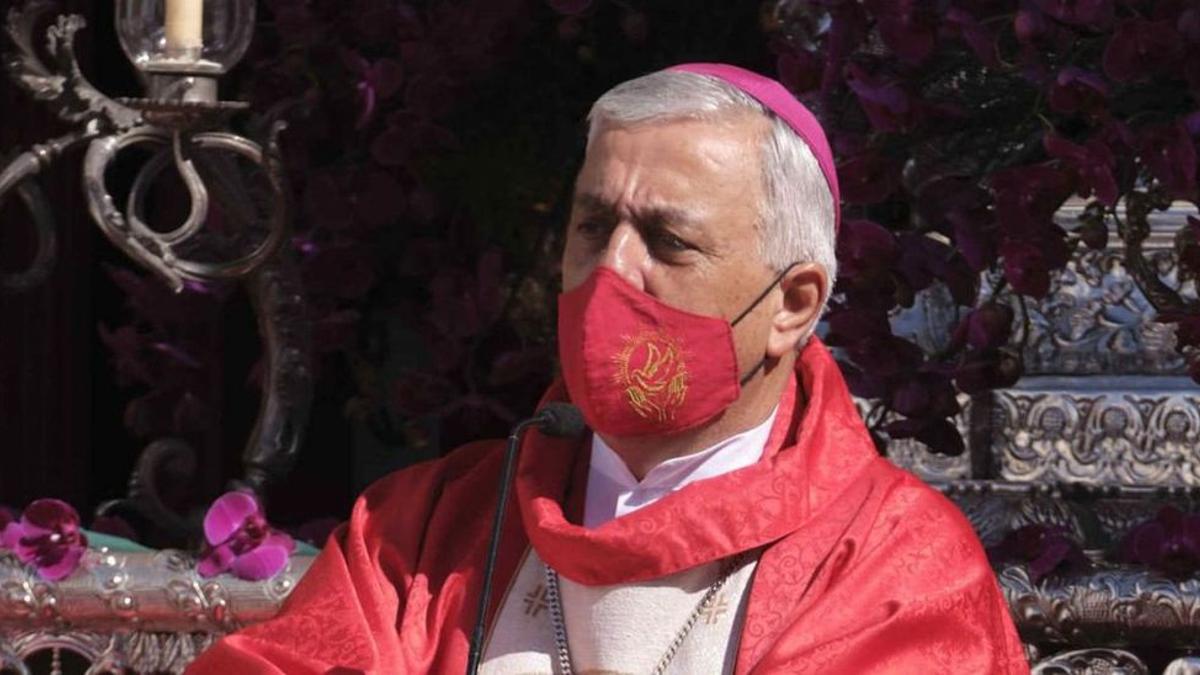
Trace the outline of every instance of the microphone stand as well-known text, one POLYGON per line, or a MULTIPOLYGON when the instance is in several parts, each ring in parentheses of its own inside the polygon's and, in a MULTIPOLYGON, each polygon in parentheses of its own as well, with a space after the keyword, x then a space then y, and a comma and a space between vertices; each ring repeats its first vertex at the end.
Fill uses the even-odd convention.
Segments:
POLYGON ((475 675, 480 661, 490 600, 493 573, 498 554, 501 531, 505 517, 505 512, 516 464, 515 460, 523 433, 531 426, 540 426, 554 421, 554 414, 544 408, 532 417, 517 424, 509 434, 504 458, 498 495, 485 567, 477 618, 472 635, 466 675, 475 675))

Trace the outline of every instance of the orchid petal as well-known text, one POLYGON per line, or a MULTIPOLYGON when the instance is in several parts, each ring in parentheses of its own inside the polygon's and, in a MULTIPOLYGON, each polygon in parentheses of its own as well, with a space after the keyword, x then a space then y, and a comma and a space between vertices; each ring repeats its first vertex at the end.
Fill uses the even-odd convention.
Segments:
POLYGON ((7 549, 15 552, 20 540, 24 535, 23 528, 19 522, 10 522, 0 533, 0 549, 7 549))
POLYGON ((62 551, 61 555, 55 556, 55 561, 48 564, 39 564, 35 567, 40 577, 48 581, 58 581, 67 577, 76 570, 86 550, 86 546, 71 546, 62 551))
POLYGON ((80 522, 79 516, 75 509, 65 502, 55 499, 44 498, 32 502, 24 511, 22 519, 27 528, 32 527, 49 532, 77 528, 80 522))
POLYGON ((294 542, 288 535, 276 534, 269 537, 262 545, 247 553, 239 556, 232 562, 232 572, 240 579, 255 581, 271 578, 282 570, 287 564, 289 556, 294 547, 294 542))
POLYGON ((197 565, 197 571, 202 577, 210 578, 228 570, 236 557, 232 552, 228 546, 217 546, 208 551, 199 561, 197 565))
POLYGON ((215 546, 229 539, 243 524, 250 516, 259 512, 259 506, 257 500, 250 494, 238 491, 224 494, 214 502, 206 514, 204 521, 204 530, 206 539, 210 544, 215 546))

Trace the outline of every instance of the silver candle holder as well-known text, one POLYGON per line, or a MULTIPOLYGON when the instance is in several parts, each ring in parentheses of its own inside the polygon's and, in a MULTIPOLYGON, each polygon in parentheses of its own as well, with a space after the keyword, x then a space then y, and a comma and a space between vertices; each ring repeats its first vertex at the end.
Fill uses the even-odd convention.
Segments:
MULTIPOLYGON (((84 148, 82 179, 89 213, 111 243, 178 292, 189 282, 239 280, 253 301, 268 366, 259 417, 243 455, 244 473, 230 486, 259 492, 290 469, 300 444, 312 397, 310 333, 299 280, 287 248, 287 193, 278 144, 283 122, 267 123, 264 145, 228 130, 229 117, 248 108, 246 103, 218 99, 218 80, 244 56, 254 30, 255 0, 115 0, 116 27, 122 49, 136 69, 146 91, 143 98, 110 98, 83 77, 74 50, 74 35, 86 25, 79 15, 59 15, 45 31, 45 61, 34 48, 36 28, 56 5, 49 0, 29 0, 8 10, 5 30, 13 48, 3 59, 12 80, 74 127, 68 134, 37 144, 13 157, 0 172, 0 203, 11 192, 22 198, 36 232, 36 252, 26 269, 0 275, 0 291, 17 292, 36 286, 49 275, 55 260, 56 229, 52 209, 37 186, 35 178, 70 150, 84 148), (171 227, 150 227, 146 200, 152 184, 173 165, 191 201, 184 223, 171 227), (135 175, 122 209, 104 181, 120 153, 135 146, 152 150, 135 175), (231 222, 212 232, 212 196, 231 222), (246 162, 266 179, 253 186, 241 169, 246 162)), ((195 452, 180 439, 162 439, 149 444, 135 468, 128 497, 104 505, 102 512, 129 506, 170 532, 181 534, 197 532, 196 514, 178 515, 165 508, 158 480, 165 465, 196 467, 195 452)))

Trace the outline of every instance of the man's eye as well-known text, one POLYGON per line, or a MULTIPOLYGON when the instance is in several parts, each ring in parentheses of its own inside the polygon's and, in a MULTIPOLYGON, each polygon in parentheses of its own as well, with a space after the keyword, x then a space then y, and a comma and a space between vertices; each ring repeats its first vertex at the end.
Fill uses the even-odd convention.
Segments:
POLYGON ((590 238, 603 235, 607 229, 604 224, 597 221, 587 220, 582 220, 576 226, 576 230, 581 234, 590 238))
POLYGON ((660 232, 653 235, 653 245, 664 250, 672 252, 681 252, 690 250, 694 248, 692 245, 680 238, 668 232, 660 232))

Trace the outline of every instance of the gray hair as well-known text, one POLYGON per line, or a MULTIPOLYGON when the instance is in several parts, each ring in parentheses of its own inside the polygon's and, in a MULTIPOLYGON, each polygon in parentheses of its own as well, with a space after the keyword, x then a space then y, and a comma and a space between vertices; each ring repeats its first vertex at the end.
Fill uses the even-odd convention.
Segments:
POLYGON ((763 142, 763 173, 765 202, 759 209, 759 249, 762 260, 773 269, 780 272, 793 262, 815 262, 825 267, 831 286, 836 276, 835 235, 835 211, 831 193, 817 161, 808 145, 782 120, 751 96, 715 77, 682 71, 659 71, 618 85, 597 99, 588 116, 589 127, 588 144, 606 126, 623 126, 680 119, 718 120, 739 112, 752 111, 768 117, 771 127, 763 142))

